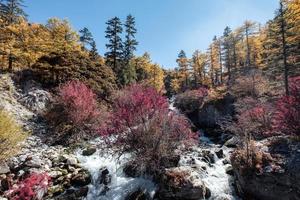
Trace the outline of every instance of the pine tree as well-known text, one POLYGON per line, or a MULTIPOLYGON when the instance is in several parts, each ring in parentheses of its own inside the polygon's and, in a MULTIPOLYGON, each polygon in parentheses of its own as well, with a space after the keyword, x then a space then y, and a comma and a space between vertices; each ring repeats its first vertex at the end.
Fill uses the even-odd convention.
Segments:
POLYGON ((232 61, 233 60, 232 58, 233 46, 232 33, 231 29, 227 26, 224 30, 223 37, 223 42, 222 47, 223 45, 222 51, 223 49, 225 68, 227 69, 228 77, 228 83, 230 82, 231 78, 231 74, 232 64, 233 66, 232 61))
POLYGON ((124 61, 127 65, 129 63, 130 59, 132 59, 134 55, 134 51, 136 51, 136 47, 138 44, 138 43, 135 38, 135 33, 136 35, 137 31, 135 27, 135 19, 132 15, 128 15, 126 20, 125 27, 126 36, 124 37, 126 38, 124 44, 124 51, 123 53, 124 61))
POLYGON ((267 67, 267 71, 271 76, 276 78, 282 75, 283 79, 282 83, 284 83, 285 92, 288 96, 289 92, 289 86, 288 80, 289 76, 294 76, 300 74, 300 66, 299 62, 300 58, 299 41, 300 37, 299 35, 300 7, 295 0, 287 1, 280 1, 280 6, 275 15, 274 19, 268 22, 266 32, 266 38, 263 45, 264 48, 263 53, 264 60, 267 67))
POLYGON ((25 1, 21 0, 5 0, 2 2, 0 2, 0 16, 3 21, 8 25, 10 25, 19 21, 20 17, 24 18, 25 20, 27 17, 27 15, 23 9, 24 5, 23 2, 25 1))
MULTIPOLYGON (((5 0, 4 2, 0 2, 0 18, 5 26, 9 26, 20 21, 21 18, 26 19, 27 17, 27 15, 23 9, 24 5, 23 4, 23 0, 5 0)), ((13 63, 15 59, 15 56, 11 48, 10 51, 7 55, 8 59, 8 68, 11 72, 13 69, 13 63)), ((13 35, 9 30, 9 35, 4 42, 8 42, 14 39, 13 36, 13 35)))
POLYGON ((216 36, 214 36, 213 41, 209 48, 209 52, 208 52, 210 59, 210 70, 211 82, 213 86, 214 86, 220 83, 220 78, 222 63, 221 65, 220 42, 216 36))
POLYGON ((179 70, 181 78, 180 83, 181 81, 181 87, 182 91, 187 90, 189 86, 189 66, 188 59, 185 52, 182 49, 179 53, 177 61, 179 68, 179 70))
POLYGON ((79 30, 80 35, 81 33, 80 37, 80 41, 82 42, 84 48, 87 48, 87 45, 92 46, 92 44, 94 41, 92 34, 89 30, 88 28, 84 27, 83 29, 79 30))
POLYGON ((90 46, 91 44, 91 49, 89 53, 91 58, 93 59, 91 60, 96 60, 97 58, 98 57, 99 57, 98 51, 96 46, 96 42, 93 40, 92 39, 90 46))
POLYGON ((249 21, 245 21, 243 27, 242 25, 242 29, 244 32, 244 36, 246 40, 246 56, 245 63, 247 68, 251 67, 252 64, 251 59, 251 52, 250 37, 254 34, 256 33, 256 28, 257 26, 255 22, 249 21))
POLYGON ((122 77, 123 79, 122 72, 121 62, 122 60, 122 55, 123 45, 121 35, 123 30, 121 21, 118 17, 114 17, 107 22, 106 36, 105 36, 108 40, 108 44, 107 42, 106 47, 109 51, 105 53, 106 61, 107 65, 111 67, 115 73, 117 78, 118 85, 121 85, 122 77))
POLYGON ((138 43, 135 38, 135 33, 136 35, 137 31, 135 27, 135 19, 132 15, 128 15, 125 24, 125 30, 126 34, 125 39, 123 51, 123 65, 124 63, 123 70, 123 77, 122 84, 125 85, 135 82, 136 78, 136 70, 132 64, 130 62, 134 55, 134 52, 138 43))
POLYGON ((206 82, 206 73, 207 59, 207 55, 203 53, 202 53, 198 50, 196 50, 193 54, 191 61, 191 64, 193 72, 193 84, 194 88, 198 88, 200 84, 201 85, 204 85, 206 82))

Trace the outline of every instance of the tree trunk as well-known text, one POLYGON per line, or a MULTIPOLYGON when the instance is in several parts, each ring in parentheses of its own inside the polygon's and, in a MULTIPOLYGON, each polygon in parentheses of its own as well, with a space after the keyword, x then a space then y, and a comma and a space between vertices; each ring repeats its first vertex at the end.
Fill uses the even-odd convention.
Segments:
POLYGON ((285 91, 286 95, 290 95, 289 91, 288 76, 287 56, 286 45, 286 41, 285 24, 283 9, 283 5, 281 0, 280 2, 280 7, 281 25, 281 34, 282 46, 282 50, 284 66, 284 75, 285 91))

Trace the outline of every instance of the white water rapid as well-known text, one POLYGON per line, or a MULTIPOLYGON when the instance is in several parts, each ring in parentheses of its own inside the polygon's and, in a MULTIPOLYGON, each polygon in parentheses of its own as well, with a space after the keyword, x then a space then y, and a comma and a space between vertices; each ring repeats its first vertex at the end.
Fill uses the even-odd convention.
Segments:
POLYGON ((149 192, 152 197, 154 196, 156 188, 155 184, 150 180, 143 178, 134 178, 126 177, 123 171, 122 165, 129 160, 124 156, 118 159, 118 157, 114 156, 110 153, 102 153, 99 149, 93 155, 89 156, 83 156, 81 149, 77 153, 77 157, 80 162, 82 166, 90 172, 92 176, 92 182, 89 186, 89 191, 86 200, 124 200, 127 195, 139 189, 139 188, 144 189, 149 192), (111 182, 109 185, 109 190, 105 192, 105 185, 101 184, 100 185, 101 173, 105 167, 109 172, 110 177, 111 175, 111 182))
MULTIPOLYGON (((78 150, 77 156, 82 166, 90 172, 92 176, 92 182, 89 186, 89 191, 86 200, 124 200, 128 194, 134 192, 139 188, 147 190, 150 194, 153 197, 157 188, 155 184, 150 180, 143 178, 129 178, 124 175, 122 165, 128 161, 128 157, 125 156, 120 159, 109 153, 103 153, 99 150, 91 156, 83 156, 81 150, 78 150), (109 190, 105 193, 105 185, 100 184, 101 172, 103 168, 107 168, 111 177, 111 181, 108 186, 109 190)), ((238 200, 234 193, 234 189, 232 185, 233 181, 232 177, 226 173, 226 168, 231 166, 228 162, 230 149, 226 147, 221 147, 213 143, 207 137, 201 136, 199 146, 194 148, 190 151, 182 155, 180 161, 179 165, 192 167, 193 171, 198 174, 199 179, 201 179, 211 191, 211 196, 208 200, 238 200), (214 161, 208 161, 203 158, 203 152, 210 154, 214 161), (224 156, 218 158, 215 152, 220 150, 222 148, 224 156)), ((180 113, 171 102, 170 109, 173 112, 180 113)), ((100 139, 90 142, 98 144, 101 143, 100 139)))

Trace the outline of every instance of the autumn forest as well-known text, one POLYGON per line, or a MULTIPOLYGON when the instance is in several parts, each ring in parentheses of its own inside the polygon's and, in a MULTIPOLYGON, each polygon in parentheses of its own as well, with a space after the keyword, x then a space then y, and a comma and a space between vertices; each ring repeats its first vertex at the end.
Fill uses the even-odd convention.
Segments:
POLYGON ((76 31, 69 20, 53 17, 43 24, 28 20, 30 13, 25 13, 25 8, 31 6, 29 0, 0 0, 0 200, 145 200, 240 200, 300 200, 300 194, 300 39, 300 0, 279 0, 272 19, 263 24, 249 19, 237 27, 225 26, 222 34, 207 38, 210 42, 206 49, 195 50, 189 58, 185 50, 179 50, 175 66, 164 67, 152 60, 148 51, 138 56, 137 51, 140 44, 137 38, 139 32, 135 16, 130 14, 124 19, 117 16, 107 19, 105 26, 105 53, 101 56, 95 35, 86 26, 76 31))

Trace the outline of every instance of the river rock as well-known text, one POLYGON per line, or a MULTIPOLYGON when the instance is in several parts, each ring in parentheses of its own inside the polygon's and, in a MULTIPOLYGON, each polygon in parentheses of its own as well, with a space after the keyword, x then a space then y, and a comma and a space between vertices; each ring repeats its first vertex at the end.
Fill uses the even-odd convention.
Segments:
POLYGON ((167 169, 165 173, 162 176, 159 185, 159 189, 157 195, 159 199, 166 200, 198 200, 202 199, 209 198, 210 194, 209 189, 205 186, 204 182, 194 176, 190 168, 186 167, 178 167, 176 168, 167 169))
POLYGON ((215 153, 219 159, 223 158, 224 156, 223 149, 217 149, 215 152, 215 153))
POLYGON ((106 167, 101 169, 100 168, 101 173, 100 178, 100 184, 108 185, 111 181, 111 174, 110 176, 109 171, 106 167))
POLYGON ((87 188, 89 187, 85 186, 83 187, 82 187, 78 189, 71 189, 65 190, 67 191, 63 194, 59 196, 54 198, 54 200, 82 200, 84 196, 85 197, 86 197, 89 189, 87 188))
POLYGON ((2 162, 1 164, 0 162, 0 176, 2 174, 6 174, 10 172, 10 169, 6 162, 2 162))
POLYGON ((197 118, 198 118, 197 123, 200 127, 205 128, 216 128, 218 125, 219 120, 229 117, 234 115, 234 98, 232 95, 228 94, 223 97, 224 98, 219 99, 215 99, 210 101, 205 102, 201 109, 199 111, 197 118))
POLYGON ((233 168, 230 164, 229 166, 227 166, 225 170, 227 174, 233 176, 234 174, 233 168))
POLYGON ((166 168, 178 167, 178 166, 180 159, 180 155, 172 155, 174 156, 164 157, 162 158, 160 162, 161 162, 160 166, 162 166, 166 168))
POLYGON ((94 154, 97 150, 95 147, 90 147, 86 148, 84 151, 83 149, 82 155, 85 156, 90 156, 94 154))
POLYGON ((1 193, 8 190, 10 185, 8 178, 6 175, 1 175, 0 178, 0 193, 1 193))
POLYGON ((25 164, 25 166, 33 168, 39 168, 43 166, 43 161, 38 157, 32 157, 32 158, 28 160, 25 164))
POLYGON ((131 161, 127 163, 126 163, 124 167, 123 168, 123 172, 124 172, 126 176, 131 177, 138 177, 142 175, 143 173, 142 168, 141 170, 141 166, 136 163, 132 161, 131 161))
POLYGON ((232 138, 226 141, 224 145, 227 147, 232 148, 236 148, 240 141, 238 138, 239 137, 232 137, 232 138))
POLYGON ((86 170, 81 170, 78 174, 71 178, 71 184, 76 187, 85 186, 91 183, 91 177, 90 173, 86 170))
POLYGON ((204 150, 202 153, 203 160, 202 158, 203 162, 204 161, 212 164, 215 163, 215 157, 213 152, 212 154, 212 152, 208 150, 204 150))
MULTIPOLYGON (((300 150, 299 152, 300 146, 299 141, 294 141, 296 140, 285 137, 283 138, 274 138, 274 142, 270 143, 264 141, 260 141, 257 145, 257 148, 266 149, 267 146, 268 152, 272 155, 273 159, 272 163, 270 163, 266 166, 272 166, 267 170, 263 170, 258 174, 255 170, 251 169, 242 169, 241 165, 233 159, 231 161, 233 166, 234 172, 236 179, 236 184, 240 194, 247 199, 279 200, 300 200, 300 150)), ((265 165, 262 169, 266 169, 265 165)))
POLYGON ((63 175, 64 174, 60 171, 51 171, 49 174, 50 177, 55 179, 63 175))
POLYGON ((69 165, 77 165, 78 163, 78 161, 76 157, 72 155, 66 155, 66 154, 61 157, 63 158, 65 163, 69 165))
POLYGON ((128 194, 125 199, 126 200, 150 200, 152 199, 148 192, 147 191, 147 190, 139 188, 138 190, 137 188, 137 190, 133 192, 128 194))

